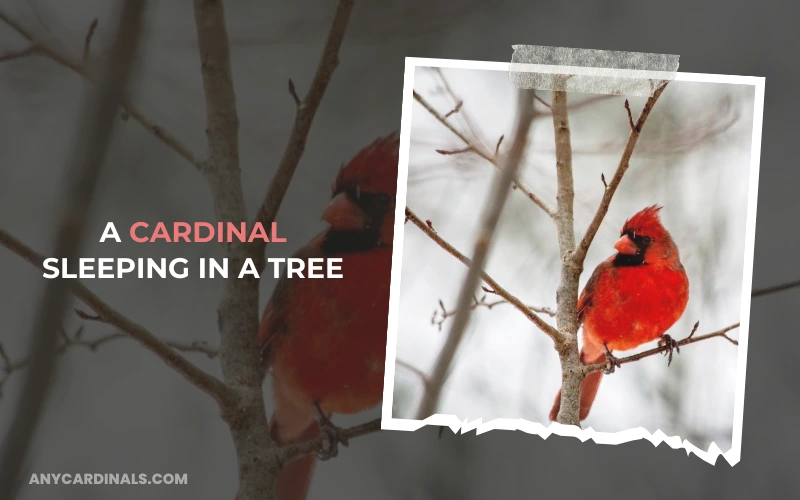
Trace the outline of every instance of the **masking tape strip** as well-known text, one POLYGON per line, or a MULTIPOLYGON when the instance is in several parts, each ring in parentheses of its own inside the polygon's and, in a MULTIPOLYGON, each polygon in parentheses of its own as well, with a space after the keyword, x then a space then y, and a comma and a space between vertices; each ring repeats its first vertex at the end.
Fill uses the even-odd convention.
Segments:
POLYGON ((509 74, 510 81, 514 87, 521 89, 556 90, 572 92, 636 96, 652 96, 653 92, 666 82, 675 78, 679 64, 679 56, 675 55, 573 48, 530 45, 514 45, 509 74))

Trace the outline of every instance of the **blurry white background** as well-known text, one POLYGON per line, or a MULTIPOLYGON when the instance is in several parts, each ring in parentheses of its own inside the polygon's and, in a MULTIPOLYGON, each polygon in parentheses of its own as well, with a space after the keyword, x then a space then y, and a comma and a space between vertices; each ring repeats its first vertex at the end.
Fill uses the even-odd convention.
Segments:
MULTIPOLYGON (((740 321, 754 92, 753 86, 672 81, 649 117, 625 176, 586 259, 582 288, 596 265, 614 253, 613 245, 625 220, 646 205, 663 204, 662 220, 679 246, 690 281, 690 301, 684 316, 668 333, 679 340, 689 334, 695 321, 700 321, 699 335, 740 321)), ((585 427, 608 433, 638 427, 679 436, 706 450, 713 441, 724 452, 731 448, 737 347, 720 338, 685 346, 668 369, 666 358, 656 356, 626 365, 605 379, 585 427)), ((506 304, 475 310, 446 385, 438 412, 470 419, 519 418, 548 424, 547 415, 560 382, 560 366, 551 341, 513 307, 506 304)), ((413 107, 407 204, 422 220, 430 220, 439 234, 466 255, 471 251, 476 224, 496 169, 474 153, 441 155, 435 149, 460 150, 466 145, 415 101, 413 107)), ((452 312, 466 268, 412 225, 405 225, 397 360, 429 373, 446 336, 452 317, 440 325, 439 300, 452 312)), ((511 194, 485 271, 527 304, 554 308, 559 275, 556 233, 550 218, 519 191, 511 194)), ((456 128, 491 151, 502 134, 509 135, 515 109, 515 93, 504 71, 416 68, 414 89, 443 115, 463 101, 460 110, 447 118, 456 128)), ((569 112, 574 156, 576 237, 581 237, 603 194, 601 174, 612 177, 630 131, 623 96, 568 95, 568 105, 591 100, 569 112)), ((536 106, 542 113, 533 124, 530 146, 520 171, 526 185, 554 206, 556 183, 552 120, 545 105, 536 106)), ((393 417, 412 419, 421 393, 420 376, 398 363, 395 377, 393 417)), ((635 120, 645 98, 629 99, 635 120)), ((549 92, 538 92, 548 102, 549 92)))

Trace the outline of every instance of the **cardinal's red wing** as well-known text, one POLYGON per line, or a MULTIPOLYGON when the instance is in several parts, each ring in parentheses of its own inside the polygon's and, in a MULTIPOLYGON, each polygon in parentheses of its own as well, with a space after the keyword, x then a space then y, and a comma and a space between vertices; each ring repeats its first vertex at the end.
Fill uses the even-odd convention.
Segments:
POLYGON ((611 261, 607 260, 597 266, 585 286, 579 298, 577 306, 577 312, 580 323, 583 321, 583 316, 587 309, 592 306, 594 294, 596 290, 602 274, 608 271, 609 268, 613 266, 611 261))
MULTIPOLYGON (((279 335, 289 335, 289 314, 292 303, 295 298, 296 280, 306 278, 287 278, 284 272, 276 285, 272 295, 266 306, 259 328, 257 339, 263 365, 268 369, 271 358, 271 345, 279 335)), ((292 257, 297 258, 303 258, 307 263, 307 259, 314 257, 322 257, 320 246, 322 239, 322 234, 297 251, 292 257)), ((306 304, 306 306, 314 307, 314 304, 306 304)))

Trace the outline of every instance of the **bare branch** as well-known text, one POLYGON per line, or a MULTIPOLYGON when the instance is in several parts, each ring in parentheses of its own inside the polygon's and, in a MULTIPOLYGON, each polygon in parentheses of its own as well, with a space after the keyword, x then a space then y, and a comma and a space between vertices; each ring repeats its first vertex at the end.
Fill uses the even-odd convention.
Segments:
MULTIPOLYGON (((339 0, 333 21, 328 34, 324 49, 311 84, 307 93, 298 107, 288 142, 277 170, 268 188, 264 199, 256 214, 255 221, 261 222, 266 228, 274 222, 283 199, 297 167, 303 155, 306 143, 314 118, 327 89, 333 74, 339 63, 339 54, 353 7, 353 0, 339 0)), ((264 266, 264 254, 267 243, 261 240, 255 240, 251 245, 250 251, 259 272, 264 266)))
POLYGON ((630 106, 628 99, 626 99, 624 103, 625 110, 626 110, 629 122, 630 128, 632 131, 636 130, 636 127, 634 123, 630 106))
MULTIPOLYGON (((92 339, 86 339, 81 336, 83 326, 79 328, 73 335, 67 335, 65 330, 61 327, 62 342, 55 350, 55 355, 64 355, 72 348, 83 348, 94 351, 107 343, 120 339, 131 339, 130 335, 120 331, 99 336, 92 339)), ((31 356, 25 356, 15 360, 11 360, 0 343, 0 359, 3 363, 0 369, 5 375, 0 378, 0 397, 2 397, 2 387, 10 378, 12 374, 29 366, 31 362, 31 356)), ((188 343, 173 341, 164 341, 164 343, 181 352, 193 352, 205 354, 211 360, 217 356, 219 350, 201 341, 195 341, 188 343)))
MULTIPOLYGON (((606 100, 616 97, 615 95, 605 94, 598 94, 591 97, 575 102, 568 104, 568 112, 576 111, 593 105, 606 100)), ((547 106, 546 110, 537 111, 543 115, 547 115, 552 113, 550 103, 546 103, 545 101, 539 101, 547 106)))
POLYGON ((418 419, 423 419, 435 412, 447 375, 468 323, 470 315, 469 305, 481 278, 494 233, 527 144, 527 138, 531 123, 535 115, 530 91, 518 91, 518 108, 512 144, 508 153, 502 160, 502 166, 493 186, 482 216, 477 239, 473 251, 473 257, 458 299, 455 316, 443 348, 439 354, 430 378, 431 383, 424 395, 417 414, 418 419))
POLYGON ((94 35, 96 31, 98 24, 98 18, 94 18, 89 27, 86 35, 84 40, 83 55, 83 59, 84 64, 87 62, 90 54, 91 42, 94 35))
MULTIPOLYGON (((325 449, 327 436, 323 435, 316 439, 302 443, 287 445, 281 448, 280 455, 280 460, 284 464, 318 452, 325 449)), ((381 418, 377 418, 362 424, 345 429, 340 429, 338 433, 341 438, 347 440, 378 432, 381 430, 381 418)))
MULTIPOLYGON (((504 139, 504 134, 500 136, 496 144, 495 149, 495 158, 499 153, 499 149, 504 139)), ((517 182, 517 186, 519 183, 520 182, 517 182)))
MULTIPOLYGON (((259 353, 254 347, 259 317, 259 300, 258 279, 251 276, 241 279, 234 275, 224 279, 222 295, 217 306, 217 320, 220 336, 220 362, 224 378, 236 395, 229 405, 222 407, 222 417, 230 428, 238 461, 239 499, 244 500, 272 498, 275 482, 281 467, 273 443, 268 433, 268 424, 261 386, 263 375, 259 353)), ((204 173, 212 195, 215 217, 218 222, 243 222, 246 217, 239 159, 239 123, 233 81, 228 37, 223 2, 216 0, 194 0, 193 4, 206 106, 206 132, 209 158, 204 173)), ((243 241, 224 244, 226 258, 235 269, 241 269, 248 257, 248 244, 243 241)))
MULTIPOLYGON (((491 287, 491 292, 501 297, 507 301, 525 316, 554 341, 558 341, 558 331, 552 326, 546 322, 531 309, 515 296, 510 293, 488 274, 484 271, 482 274, 482 280, 491 287)), ((414 213, 407 206, 405 212, 407 222, 410 221, 420 229, 432 240, 447 252, 465 265, 470 266, 472 261, 440 236, 430 228, 414 213)))
POLYGON ((551 105, 542 98, 536 93, 534 93, 534 95, 535 99, 545 106, 546 108, 551 109, 552 109, 551 105))
MULTIPOLYGON (((89 61, 81 62, 76 61, 72 58, 61 53, 56 49, 42 42, 30 31, 17 21, 9 16, 4 12, 0 10, 0 19, 32 44, 34 54, 41 54, 58 64, 71 70, 92 83, 97 84, 98 80, 96 75, 87 65, 89 61)), ((133 118, 165 145, 199 170, 203 170, 203 163, 194 152, 173 135, 144 114, 140 109, 135 106, 127 96, 123 96, 121 103, 125 113, 133 118)))
POLYGON ((445 155, 452 155, 465 153, 474 152, 474 150, 472 146, 467 146, 467 147, 460 149, 456 150, 452 150, 436 149, 435 151, 440 154, 445 155))
POLYGON ((430 383, 426 374, 420 369, 414 366, 407 362, 397 359, 395 364, 407 370, 417 376, 426 388, 430 383))
POLYGON ((448 118, 452 115, 459 112, 460 111, 462 106, 463 106, 463 100, 459 100, 455 106, 452 110, 445 114, 444 118, 448 118))
POLYGON ((164 341, 167 345, 178 351, 192 353, 192 352, 205 354, 209 359, 213 359, 217 357, 219 353, 219 349, 210 345, 204 341, 193 341, 189 343, 174 341, 164 341))
MULTIPOLYGON (((72 294, 95 312, 97 316, 90 317, 85 313, 78 313, 80 317, 102 322, 113 326, 137 341, 194 385, 212 396, 219 401, 230 400, 231 394, 227 387, 218 379, 202 370, 178 354, 170 346, 143 327, 124 316, 101 299, 77 279, 58 279, 52 281, 64 281, 71 290, 72 294)), ((0 246, 5 247, 18 256, 40 270, 44 270, 43 266, 44 256, 38 253, 0 227, 0 246)), ((59 331, 57 326, 54 331, 59 331)))
POLYGON ((623 177, 629 166, 631 157, 643 127, 658 99, 666 88, 668 82, 664 82, 646 102, 638 118, 634 128, 629 135, 628 141, 614 175, 605 191, 597 211, 572 257, 573 262, 582 264, 589 248, 607 212, 612 199, 623 177))
POLYGON ((303 103, 297 94, 297 93, 295 85, 291 77, 288 81, 288 86, 289 92, 292 97, 294 101, 296 106, 298 107, 303 103))
MULTIPOLYGON (((110 54, 110 63, 101 77, 100 86, 86 97, 77 125, 80 132, 66 165, 65 188, 59 204, 57 230, 54 257, 71 260, 79 253, 89 215, 89 211, 111 139, 115 114, 134 61, 138 45, 145 1, 125 1, 122 7, 110 54)), ((30 368, 25 379, 17 411, 11 423, 0 457, 0 498, 13 499, 20 485, 20 478, 30 444, 39 422, 56 368, 55 349, 58 340, 58 327, 68 304, 68 282, 63 279, 53 279, 47 283, 43 296, 35 313, 29 348, 30 368)))
POLYGON ((7 62, 29 56, 35 53, 40 49, 36 44, 32 44, 24 48, 8 52, 0 55, 0 63, 7 62))
MULTIPOLYGON (((447 310, 440 299, 439 304, 439 308, 434 311, 431 321, 433 325, 437 326, 440 332, 445 321, 456 314, 457 310, 447 310)), ((511 304, 508 300, 502 299, 492 301, 488 301, 485 294, 479 298, 473 296, 473 302, 469 309, 474 310, 480 307, 484 307, 490 310, 498 305, 511 304)), ((527 308, 534 312, 544 314, 555 317, 556 313, 552 308, 533 306, 528 305, 527 308)), ((488 293, 496 294, 496 292, 485 287, 481 287, 488 293)))
MULTIPOLYGON (((574 184, 572 159, 571 133, 569 123, 566 91, 554 90, 551 108, 556 152, 557 195, 558 205, 556 222, 559 253, 561 260, 560 280, 557 290, 557 323, 561 341, 556 344, 562 371, 562 388, 561 403, 557 419, 559 423, 565 424, 580 425, 579 413, 580 403, 580 388, 582 380, 581 365, 578 353, 577 333, 579 326, 577 314, 578 288, 580 275, 582 270, 582 262, 576 263, 569 258, 575 249, 574 212, 574 184)), ((563 88, 564 84, 557 81, 569 78, 562 75, 554 75, 554 88, 563 88)))
POLYGON ((759 297, 779 292, 788 290, 793 288, 800 287, 800 280, 793 281, 777 285, 760 289, 753 290, 751 293, 751 297, 759 297))
MULTIPOLYGON (((462 152, 473 152, 481 157, 499 169, 501 164, 498 162, 497 155, 503 136, 502 135, 496 146, 494 155, 491 155, 479 147, 472 143, 468 137, 453 126, 446 118, 437 111, 418 93, 414 90, 413 95, 416 101, 420 103, 428 112, 461 140, 468 147, 462 152)), ((543 199, 537 195, 516 176, 513 181, 513 185, 523 193, 533 202, 552 218, 555 216, 555 209, 543 199)))
MULTIPOLYGON (((694 336, 694 329, 688 337, 676 342, 679 347, 709 339, 719 337, 724 338, 734 345, 738 345, 738 341, 727 336, 728 332, 739 327, 739 322, 708 334, 698 336, 694 336)), ((664 345, 633 355, 623 358, 617 358, 618 365, 626 364, 652 356, 656 354, 665 353, 669 350, 668 346, 664 345)), ((599 364, 588 365, 584 366, 584 373, 587 374, 606 369, 606 363, 597 363, 599 364)))

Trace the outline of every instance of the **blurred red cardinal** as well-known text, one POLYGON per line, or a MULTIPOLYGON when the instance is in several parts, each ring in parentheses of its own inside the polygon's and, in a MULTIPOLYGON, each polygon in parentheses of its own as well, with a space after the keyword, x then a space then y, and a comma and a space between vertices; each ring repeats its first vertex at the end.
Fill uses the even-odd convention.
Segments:
MULTIPOLYGON (((608 361, 607 373, 613 372, 618 361, 610 351, 631 349, 660 338, 660 344, 667 344, 670 361, 673 348, 677 349, 677 344, 666 332, 682 315, 688 302, 689 282, 679 256, 679 250, 658 217, 661 207, 652 206, 642 210, 626 221, 615 247, 618 253, 598 265, 582 292, 577 305, 579 319, 583 326, 583 344, 580 355, 581 362, 586 365, 608 361)), ((604 372, 590 373, 582 382, 580 400, 580 421, 588 416, 604 372)), ((556 420, 560 408, 561 394, 559 390, 549 416, 550 420, 556 420)))
MULTIPOLYGON (((265 365, 271 368, 275 408, 270 423, 270 435, 280 444, 303 442, 318 437, 322 429, 330 438, 333 447, 323 459, 336 455, 337 442, 347 445, 329 419, 332 413, 353 414, 373 407, 381 402, 383 393, 395 204, 398 170, 399 136, 395 133, 376 141, 362 150, 348 163, 342 167, 332 186, 333 196, 321 218, 331 226, 294 254, 295 258, 342 257, 341 279, 280 279, 267 306, 260 327, 258 339, 265 365)), ((316 457, 310 456, 287 464, 278 477, 275 497, 279 500, 298 500, 306 498, 316 457)))

